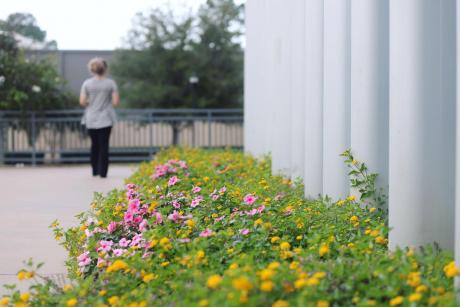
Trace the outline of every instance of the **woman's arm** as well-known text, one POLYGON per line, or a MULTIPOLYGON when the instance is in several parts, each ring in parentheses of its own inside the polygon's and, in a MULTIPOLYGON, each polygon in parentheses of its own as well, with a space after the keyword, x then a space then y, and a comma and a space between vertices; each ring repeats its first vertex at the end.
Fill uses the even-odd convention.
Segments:
POLYGON ((118 92, 114 92, 112 95, 112 104, 115 108, 116 107, 119 105, 120 101, 120 97, 118 92))
POLYGON ((80 94, 80 97, 79 102, 82 107, 86 107, 88 104, 88 102, 87 97, 85 93, 81 93, 83 94, 80 94))

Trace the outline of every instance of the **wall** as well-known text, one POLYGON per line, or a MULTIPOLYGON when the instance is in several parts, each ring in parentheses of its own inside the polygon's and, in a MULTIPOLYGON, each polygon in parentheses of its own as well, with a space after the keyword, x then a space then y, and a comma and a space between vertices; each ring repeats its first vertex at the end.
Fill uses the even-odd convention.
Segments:
POLYGON ((380 173, 378 185, 389 193, 390 246, 414 246, 435 242, 448 249, 454 249, 455 208, 456 110, 456 0, 289 0, 248 0, 246 8, 247 34, 245 78, 245 150, 255 155, 271 153, 273 160, 273 171, 304 179, 306 196, 329 195, 336 199, 357 193, 350 189, 346 168, 339 153, 351 147, 357 158, 368 164, 372 172, 380 173))
POLYGON ((91 76, 90 75, 87 68, 87 64, 93 57, 103 57, 108 61, 109 67, 115 51, 109 50, 59 50, 55 51, 49 50, 30 50, 26 52, 26 56, 30 59, 48 59, 55 65, 59 75, 67 81, 67 85, 71 91, 77 95, 79 95, 82 83, 86 79, 91 76))

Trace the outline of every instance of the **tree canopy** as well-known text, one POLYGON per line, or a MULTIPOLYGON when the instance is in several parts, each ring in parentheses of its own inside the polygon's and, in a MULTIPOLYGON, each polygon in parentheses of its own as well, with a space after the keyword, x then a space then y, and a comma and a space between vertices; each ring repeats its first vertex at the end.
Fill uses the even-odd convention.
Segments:
POLYGON ((144 108, 167 108, 190 107, 213 108, 236 107, 242 106, 243 94, 243 49, 241 45, 243 22, 243 6, 235 4, 233 0, 209 0, 196 12, 191 11, 181 16, 175 16, 171 9, 155 9, 146 14, 137 14, 134 25, 127 38, 127 48, 117 51, 112 71, 120 86, 123 97, 129 107, 144 108))

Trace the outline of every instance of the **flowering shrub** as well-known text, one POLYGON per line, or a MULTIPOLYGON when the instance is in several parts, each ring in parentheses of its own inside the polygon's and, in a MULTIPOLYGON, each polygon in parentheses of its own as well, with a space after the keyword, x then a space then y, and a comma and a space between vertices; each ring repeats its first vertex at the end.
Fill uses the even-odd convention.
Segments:
MULTIPOLYGON (((56 223, 52 225, 57 238, 69 252, 68 266, 71 279, 71 284, 59 286, 46 279, 25 293, 15 290, 0 300, 0 305, 27 304, 34 306, 234 306, 331 306, 410 305, 414 303, 424 305, 454 306, 453 277, 460 273, 449 254, 429 245, 419 250, 408 249, 389 252, 387 248, 389 230, 385 223, 385 213, 380 209, 360 205, 353 196, 334 202, 322 199, 312 200, 303 199, 303 184, 270 174, 270 160, 258 160, 238 152, 172 148, 160 153, 153 162, 144 164, 127 181, 125 190, 114 190, 105 197, 97 194, 89 210, 79 215, 80 225, 65 231, 56 223)), ((34 267, 20 272, 19 278, 39 277, 34 267)))

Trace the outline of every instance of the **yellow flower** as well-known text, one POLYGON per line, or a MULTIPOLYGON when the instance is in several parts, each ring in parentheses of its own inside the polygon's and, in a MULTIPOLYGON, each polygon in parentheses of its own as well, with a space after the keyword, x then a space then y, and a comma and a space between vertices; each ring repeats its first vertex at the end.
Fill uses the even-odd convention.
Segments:
POLYGON ((7 306, 9 303, 9 299, 8 297, 4 297, 0 299, 0 306, 7 306))
POLYGON ((296 240, 300 241, 301 239, 302 241, 303 236, 300 235, 296 237, 296 240))
POLYGON ((190 219, 186 221, 186 225, 190 227, 193 227, 195 224, 194 220, 190 219))
POLYGON ((159 242, 161 246, 163 246, 168 245, 170 241, 169 240, 168 238, 164 237, 159 241, 159 242))
POLYGON ((306 281, 306 285, 310 286, 314 286, 318 285, 320 281, 319 280, 319 279, 312 277, 313 278, 308 278, 306 281))
POLYGON ((160 265, 163 267, 165 267, 169 265, 171 263, 167 261, 164 262, 163 261, 160 265))
POLYGON ((208 300, 204 299, 200 301, 198 305, 200 307, 205 307, 209 305, 209 304, 208 300))
POLYGON ((421 277, 420 278, 421 273, 419 272, 411 272, 408 274, 407 283, 407 284, 413 287, 416 287, 420 285, 420 281, 421 277))
POLYGON ((436 297, 430 297, 428 300, 428 305, 432 306, 433 305, 437 304, 438 300, 438 298, 436 297))
POLYGON ((356 200, 356 196, 354 195, 352 195, 348 197, 347 200, 350 201, 355 201, 356 200))
POLYGON ((128 269, 128 266, 124 261, 120 260, 116 260, 105 270, 109 273, 114 272, 121 270, 125 270, 128 269))
POLYGON ((289 303, 287 301, 283 300, 278 300, 271 306, 274 307, 289 307, 289 303))
POLYGON ((119 303, 119 297, 117 296, 113 296, 109 298, 108 301, 110 305, 115 305, 119 303))
POLYGON ((105 290, 100 290, 98 294, 99 296, 103 296, 108 292, 105 290))
POLYGON ((262 269, 264 270, 260 271, 260 276, 261 280, 266 281, 266 280, 270 280, 276 273, 274 270, 270 269, 262 269))
POLYGON ((416 290, 417 293, 423 293, 427 291, 428 291, 428 287, 424 285, 421 285, 417 287, 416 290))
POLYGON ((313 278, 321 279, 325 277, 326 275, 326 273, 324 272, 317 272, 313 274, 313 278))
POLYGON ((369 212, 372 213, 376 211, 377 209, 375 207, 371 207, 370 209, 369 207, 369 212))
POLYGON ((252 283, 245 277, 244 276, 233 280, 232 283, 233 287, 238 290, 244 291, 248 291, 252 289, 253 287, 252 283))
POLYGON ((322 257, 328 253, 329 253, 330 250, 328 245, 324 244, 320 246, 319 253, 320 257, 322 257))
POLYGON ((232 263, 229 267, 230 270, 234 270, 238 268, 238 264, 236 263, 232 263))
POLYGON ((404 299, 402 296, 398 296, 390 300, 390 306, 394 306, 401 305, 403 303, 404 299))
POLYGON ((143 278, 143 282, 147 283, 151 281, 156 278, 155 274, 151 273, 146 275, 143 278))
POLYGON ((387 243, 387 239, 383 238, 385 237, 379 236, 375 238, 375 242, 379 244, 384 245, 387 243))
POLYGON ((409 301, 412 302, 416 302, 420 300, 422 296, 420 293, 414 293, 409 296, 409 301))
POLYGON ((354 224, 358 222, 359 222, 359 218, 357 216, 353 216, 350 218, 350 222, 354 224))
POLYGON ((294 282, 294 287, 297 289, 303 288, 306 284, 306 280, 302 278, 298 279, 294 282))
POLYGON ((279 241, 281 239, 279 238, 281 237, 275 236, 271 238, 271 243, 275 243, 279 241))
POLYGON ((259 218, 260 219, 255 220, 254 222, 254 226, 262 225, 263 224, 263 220, 259 218))
POLYGON ((67 303, 67 307, 75 307, 73 306, 77 305, 78 302, 76 298, 72 298, 68 300, 67 303))
POLYGON ((269 281, 265 281, 261 283, 260 290, 264 292, 271 292, 273 290, 274 286, 273 282, 269 281))
POLYGON ((29 292, 25 292, 21 294, 20 293, 20 297, 21 301, 26 302, 30 299, 30 294, 29 292))
POLYGON ((63 287, 63 291, 66 292, 72 289, 74 287, 70 284, 65 284, 63 287))
POLYGON ((350 248, 352 248, 356 245, 355 244, 351 242, 346 245, 350 248))
POLYGON ((17 275, 18 280, 22 281, 22 280, 26 279, 26 272, 24 271, 20 271, 17 275))
POLYGON ((29 279, 34 277, 35 276, 35 272, 31 271, 27 272, 26 273, 26 278, 29 279))
POLYGON ((340 206, 344 205, 345 204, 345 200, 339 200, 338 202, 337 200, 337 205, 340 206))
POLYGON ((205 257, 205 252, 202 250, 198 251, 196 254, 197 258, 201 259, 205 257))
POLYGON ((299 264, 299 262, 295 261, 294 261, 290 263, 289 268, 292 270, 294 270, 298 268, 299 264))
POLYGON ((329 302, 324 300, 321 300, 317 302, 317 307, 329 307, 329 302))
POLYGON ((273 270, 277 269, 280 265, 280 263, 275 261, 275 262, 270 263, 268 266, 268 268, 273 270))
POLYGON ((454 261, 451 262, 445 266, 443 270, 444 270, 445 275, 450 278, 460 275, 460 271, 456 266, 454 261))
POLYGON ((377 237, 380 233, 378 230, 374 230, 370 232, 370 235, 373 237, 377 237))
POLYGON ((211 288, 212 289, 217 289, 220 284, 222 280, 222 277, 219 275, 215 274, 210 276, 207 281, 207 287, 211 288))
POLYGON ((289 250, 291 246, 290 243, 286 242, 282 242, 280 245, 280 248, 283 250, 289 250))

